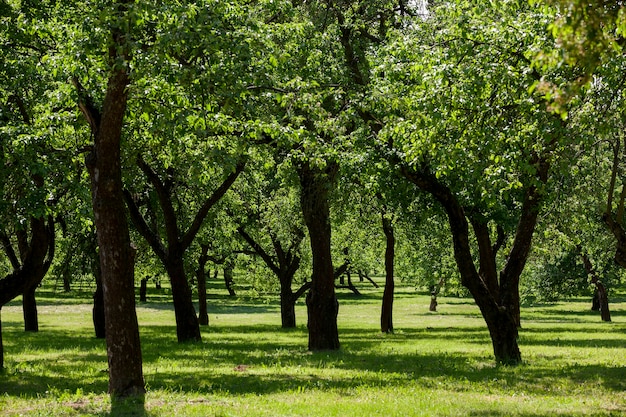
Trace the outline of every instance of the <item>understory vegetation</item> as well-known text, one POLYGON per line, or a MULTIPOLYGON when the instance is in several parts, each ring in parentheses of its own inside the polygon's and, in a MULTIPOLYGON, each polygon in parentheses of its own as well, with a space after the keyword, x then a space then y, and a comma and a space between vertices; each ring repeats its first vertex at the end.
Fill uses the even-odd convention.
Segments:
POLYGON ((339 330, 342 342, 341 350, 312 353, 306 349, 305 306, 301 302, 296 309, 299 325, 294 329, 280 329, 280 313, 276 297, 261 297, 242 290, 237 298, 229 297, 221 282, 211 281, 209 308, 210 326, 202 328, 202 342, 177 344, 173 309, 168 301, 168 288, 149 290, 148 301, 137 305, 147 391, 144 404, 112 405, 107 390, 107 360, 105 342, 94 337, 91 319, 91 292, 56 293, 50 288, 39 289, 40 332, 23 332, 19 299, 2 309, 4 343, 8 353, 0 385, 0 416, 117 416, 124 415, 161 416, 348 416, 352 415, 427 416, 571 416, 582 415, 615 416, 626 414, 626 379, 626 297, 616 293, 612 300, 612 323, 601 322, 598 313, 590 310, 590 297, 523 307, 519 344, 523 347, 523 365, 516 367, 498 366, 493 362, 488 332, 472 299, 440 296, 438 312, 428 312, 429 297, 406 285, 397 289, 394 316, 397 330, 392 334, 382 334, 379 328, 379 307, 382 290, 360 284, 362 297, 340 290, 339 330))

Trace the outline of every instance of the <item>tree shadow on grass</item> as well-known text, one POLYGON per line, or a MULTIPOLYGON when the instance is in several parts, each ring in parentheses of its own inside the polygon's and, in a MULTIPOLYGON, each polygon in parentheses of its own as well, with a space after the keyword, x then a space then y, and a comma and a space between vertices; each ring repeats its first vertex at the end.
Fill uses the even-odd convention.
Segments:
MULTIPOLYGON (((571 363, 556 369, 548 363, 515 368, 497 367, 490 356, 478 356, 474 353, 436 352, 424 353, 416 349, 413 354, 409 349, 393 350, 396 342, 407 344, 443 338, 451 344, 471 342, 489 344, 487 331, 480 327, 408 329, 399 334, 384 337, 376 332, 355 328, 341 329, 342 350, 311 353, 306 350, 306 328, 282 330, 272 325, 244 325, 225 328, 215 327, 208 329, 203 343, 177 344, 174 326, 150 326, 141 328, 145 379, 150 390, 177 390, 196 393, 266 394, 310 390, 331 390, 346 392, 362 387, 384 387, 416 384, 426 389, 438 389, 443 382, 453 390, 464 391, 487 385, 497 388, 504 386, 522 393, 544 395, 546 389, 557 377, 571 385, 591 383, 613 392, 626 391, 625 368, 571 363)), ((5 336, 8 356, 17 355, 22 344, 35 352, 31 359, 22 363, 10 363, 0 385, 0 390, 14 396, 33 397, 44 395, 47 391, 102 394, 107 389, 106 354, 102 340, 57 330, 36 334, 25 334, 15 329, 5 336)), ((109 416, 123 415, 123 408, 114 408, 109 416)), ((537 339, 537 345, 548 343, 537 339)))

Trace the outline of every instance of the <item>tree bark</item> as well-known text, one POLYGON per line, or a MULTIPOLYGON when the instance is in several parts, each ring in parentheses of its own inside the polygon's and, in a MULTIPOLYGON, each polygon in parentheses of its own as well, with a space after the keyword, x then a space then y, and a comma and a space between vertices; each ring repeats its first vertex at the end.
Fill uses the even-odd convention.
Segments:
POLYGON ((310 166, 309 162, 305 161, 297 168, 301 186, 301 206, 304 219, 309 232, 312 255, 312 279, 311 288, 306 298, 309 336, 308 348, 313 351, 326 350, 336 350, 340 348, 337 325, 338 305, 334 287, 334 272, 331 254, 331 236, 329 198, 329 194, 338 170, 338 164, 329 161, 324 169, 310 166))
POLYGON ((281 328, 296 328, 296 323, 295 306, 296 300, 290 286, 288 288, 281 286, 280 300, 281 320, 281 328))
POLYGON ((105 317, 104 298, 104 294, 101 280, 96 281, 96 290, 93 295, 93 299, 94 301, 92 311, 92 318, 94 326, 95 336, 100 339, 105 339, 106 335, 105 317))
POLYGON ((202 251, 198 261, 198 267, 196 271, 196 275, 198 284, 199 315, 198 317, 199 325, 204 326, 209 325, 209 321, 207 305, 207 281, 206 264, 208 261, 207 253, 208 249, 208 245, 202 245, 202 251))
POLYGON ((140 302, 144 302, 143 303, 147 302, 147 284, 148 278, 142 278, 140 282, 140 289, 139 296, 140 302))
POLYGON ((601 306, 600 305, 599 295, 598 292, 597 288, 593 290, 595 291, 594 292, 592 300, 592 305, 591 310, 594 311, 600 311, 601 306))
POLYGON ((34 332, 38 332, 39 328, 38 323, 38 316, 36 300, 35 293, 39 283, 28 286, 24 291, 22 295, 22 303, 24 323, 24 327, 25 331, 34 332))
POLYGON ((395 237, 392 221, 383 211, 382 220, 383 231, 386 239, 385 260, 385 284, 382 303, 381 320, 381 331, 384 333, 393 333, 393 321, 392 317, 395 285, 394 278, 395 237))
MULTIPOLYGON (((113 42, 109 50, 109 61, 111 68, 105 95, 101 110, 96 109, 79 82, 73 81, 79 92, 79 107, 92 128, 94 143, 91 153, 87 155, 85 161, 91 180, 91 190, 102 277, 108 363, 109 367, 109 393, 114 398, 144 395, 145 389, 142 368, 142 357, 135 305, 134 280, 134 268, 131 250, 131 245, 122 190, 121 159, 121 141, 123 121, 127 103, 129 79, 128 66, 129 55, 127 35, 115 27, 112 31, 113 42)), ((118 18, 123 19, 128 1, 119 3, 118 18)))
POLYGON ((178 342, 197 341, 201 341, 201 336, 198 319, 192 301, 192 292, 186 277, 182 255, 180 257, 176 256, 172 256, 165 265, 167 271, 170 278, 171 286, 175 315, 178 342))

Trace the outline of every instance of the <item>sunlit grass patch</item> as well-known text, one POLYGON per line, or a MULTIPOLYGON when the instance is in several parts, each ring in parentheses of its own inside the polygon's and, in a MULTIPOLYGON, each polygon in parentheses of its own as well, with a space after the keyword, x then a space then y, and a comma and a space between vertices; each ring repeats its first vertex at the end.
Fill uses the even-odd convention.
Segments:
POLYGON ((338 352, 307 352, 306 310, 302 302, 297 306, 298 328, 282 330, 276 301, 253 302, 249 299, 213 298, 210 310, 210 326, 202 328, 202 343, 176 343, 173 311, 167 303, 152 301, 138 305, 147 393, 144 404, 112 405, 106 393, 108 381, 105 344, 93 336, 89 303, 66 305, 54 302, 40 304, 40 333, 22 332, 21 311, 17 304, 2 309, 6 368, 0 379, 0 416, 32 415, 87 416, 126 415, 165 416, 351 416, 375 415, 472 416, 621 415, 626 413, 626 318, 624 304, 614 303, 614 323, 602 323, 597 314, 588 312, 588 300, 523 308, 520 341, 524 363, 514 368, 495 366, 489 336, 478 310, 470 300, 441 298, 438 312, 428 312, 428 297, 402 291, 396 299, 394 314, 396 333, 382 335, 378 329, 380 291, 371 290, 362 300, 349 294, 340 294, 339 325, 341 348, 338 352))

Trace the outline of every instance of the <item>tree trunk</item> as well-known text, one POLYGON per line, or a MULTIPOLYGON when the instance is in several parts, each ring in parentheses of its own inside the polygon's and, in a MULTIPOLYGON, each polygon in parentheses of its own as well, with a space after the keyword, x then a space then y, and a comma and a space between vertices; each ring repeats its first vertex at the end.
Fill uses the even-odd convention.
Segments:
POLYGON ((226 261, 224 266, 223 273, 225 286, 230 296, 235 298, 236 294, 234 287, 233 271, 234 269, 232 262, 226 261))
POLYGON ((513 316, 507 311, 501 307, 492 305, 494 304, 489 300, 477 300, 477 304, 485 306, 490 304, 490 307, 482 307, 481 310, 488 327, 492 342, 494 354, 497 363, 505 365, 516 365, 521 363, 521 354, 518 344, 518 326, 513 316))
POLYGON ((96 284, 96 290, 93 295, 93 300, 92 317, 94 328, 96 338, 103 339, 106 337, 105 315, 104 300, 104 294, 101 280, 98 280, 96 284))
POLYGON ((96 289, 93 295, 92 319, 96 338, 104 339, 106 336, 105 317, 104 300, 104 295, 102 283, 102 277, 98 255, 98 251, 94 249, 93 254, 97 258, 95 262, 92 263, 92 273, 94 277, 96 285, 96 289))
POLYGON ((609 306, 608 295, 605 287, 599 278, 588 255, 584 252, 579 245, 577 248, 582 258, 585 269, 588 275, 591 276, 591 282, 595 287, 595 293, 597 296, 597 302, 599 310, 601 313, 601 321, 610 322, 611 318, 609 306))
POLYGON ((62 275, 63 285, 63 291, 67 293, 71 292, 71 285, 69 277, 69 268, 65 268, 62 275))
POLYGON ((393 322, 392 317, 395 285, 394 278, 395 237, 392 220, 383 213, 382 220, 383 231, 386 239, 385 260, 385 284, 382 303, 381 320, 381 331, 384 333, 393 333, 393 322))
MULTIPOLYGON (((112 29, 112 38, 115 43, 109 50, 109 61, 112 66, 102 107, 100 111, 95 108, 76 79, 75 84, 79 92, 79 106, 91 126, 94 139, 93 151, 86 156, 86 165, 90 174, 92 200, 97 236, 102 277, 109 378, 109 393, 114 398, 141 395, 145 394, 145 388, 142 370, 142 356, 135 305, 134 270, 129 232, 123 195, 121 168, 121 141, 123 121, 126 109, 129 80, 127 41, 126 35, 120 31, 121 24, 112 29)), ((118 19, 124 19, 125 5, 120 3, 118 19)))
POLYGON ((0 304, 0 370, 1 372, 4 368, 4 349, 3 345, 2 328, 2 324, 1 311, 2 307, 0 304))
POLYGON ((601 306, 600 305, 599 293, 597 289, 597 287, 594 291, 594 292, 592 300, 592 305, 591 310, 594 311, 600 311, 601 306))
POLYGON ((291 284, 288 288, 284 288, 281 284, 280 302, 281 314, 281 328, 296 328, 296 320, 295 307, 296 299, 291 289, 291 284))
POLYGON ((199 259, 196 274, 198 285, 199 315, 198 320, 200 325, 204 326, 209 325, 209 320, 207 306, 207 286, 206 288, 207 281, 206 264, 208 260, 207 253, 209 247, 203 244, 202 253, 199 259))
POLYGON ((24 325, 25 331, 34 332, 38 332, 39 329, 38 324, 38 317, 36 300, 35 293, 38 286, 39 282, 26 288, 22 296, 22 305, 23 311, 24 325))
POLYGON ((139 294, 140 302, 147 302, 147 283, 148 279, 147 278, 143 278, 140 282, 140 290, 139 294))
POLYGON ((175 315, 178 342, 197 341, 201 341, 201 335, 198 320, 192 299, 192 291, 186 278, 182 256, 180 257, 174 257, 165 264, 170 279, 175 315))
POLYGON ((331 254, 331 236, 329 200, 329 193, 335 178, 338 168, 336 163, 328 162, 324 172, 320 169, 311 167, 308 162, 303 162, 298 171, 301 187, 301 206, 305 222, 309 232, 312 255, 312 282, 310 291, 306 298, 309 336, 308 348, 313 351, 324 350, 336 350, 340 348, 337 325, 338 305, 334 287, 334 272, 331 254))

